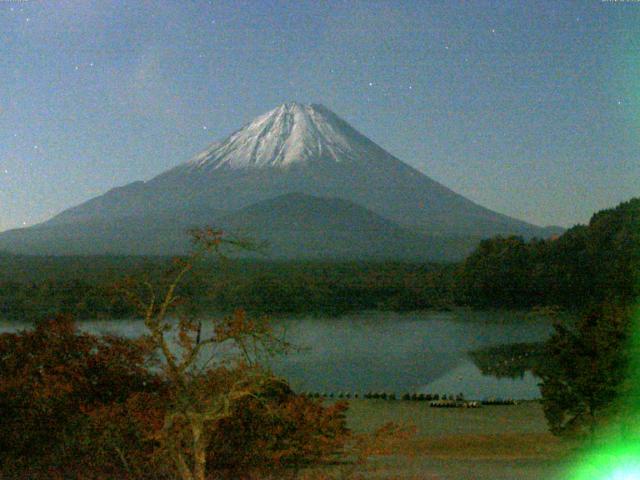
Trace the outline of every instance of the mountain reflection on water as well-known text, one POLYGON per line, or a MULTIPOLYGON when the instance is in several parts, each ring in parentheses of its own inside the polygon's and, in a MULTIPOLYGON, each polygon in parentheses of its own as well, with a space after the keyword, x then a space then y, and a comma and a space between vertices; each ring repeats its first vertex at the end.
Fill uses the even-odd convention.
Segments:
POLYGON ((550 335, 552 329, 549 321, 541 318, 533 319, 524 313, 504 312, 484 312, 461 310, 447 313, 419 312, 401 314, 389 312, 371 312, 348 315, 337 318, 303 318, 289 319, 279 322, 286 327, 288 340, 307 349, 272 361, 273 370, 289 379, 296 389, 326 393, 384 391, 400 394, 406 392, 445 393, 463 393, 467 398, 508 397, 527 399, 539 397, 538 379, 528 372, 520 379, 499 379, 485 375, 476 367, 468 353, 483 347, 520 342, 531 342, 543 340, 550 335))
MULTIPOLYGON (((542 317, 535 318, 522 312, 496 312, 457 310, 452 312, 423 312, 401 313, 373 311, 336 317, 290 317, 273 321, 275 326, 284 330, 288 341, 300 348, 295 352, 271 359, 269 363, 275 372, 287 378, 296 390, 328 393, 382 391, 398 393, 413 392, 448 394, 462 393, 468 398, 505 397, 528 399, 539 397, 538 379, 528 372, 521 378, 501 379, 484 375, 471 359, 468 352, 485 347, 521 342, 543 341, 552 331, 551 323, 542 317)), ((92 333, 114 333, 128 337, 135 337, 145 333, 145 327, 141 321, 106 320, 80 322, 81 328, 92 333)), ((0 333, 29 327, 29 325, 1 322, 0 333)))

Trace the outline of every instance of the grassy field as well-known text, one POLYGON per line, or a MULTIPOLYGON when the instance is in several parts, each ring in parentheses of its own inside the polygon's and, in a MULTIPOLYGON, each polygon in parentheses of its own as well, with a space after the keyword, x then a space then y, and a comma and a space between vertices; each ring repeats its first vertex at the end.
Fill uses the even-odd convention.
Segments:
POLYGON ((487 406, 475 409, 451 408, 430 408, 429 402, 373 400, 351 400, 348 417, 349 427, 356 432, 369 432, 387 422, 412 423, 417 429, 417 437, 422 438, 436 436, 463 434, 482 434, 487 435, 509 433, 546 434, 548 430, 544 416, 539 402, 523 402, 514 406, 487 406))
MULTIPOLYGON (((347 423, 355 433, 369 433, 388 422, 414 425, 416 429, 415 436, 396 445, 393 455, 374 456, 362 470, 355 472, 355 478, 457 480, 561 480, 564 462, 571 448, 548 433, 541 407, 538 402, 524 402, 515 406, 487 406, 477 409, 442 409, 430 408, 427 402, 369 400, 351 400, 347 423)), ((345 478, 335 472, 329 478, 345 478)))

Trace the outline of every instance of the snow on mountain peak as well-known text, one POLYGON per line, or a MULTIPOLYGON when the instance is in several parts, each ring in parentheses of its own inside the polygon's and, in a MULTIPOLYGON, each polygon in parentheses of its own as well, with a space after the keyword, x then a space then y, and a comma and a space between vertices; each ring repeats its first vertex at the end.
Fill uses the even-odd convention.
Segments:
POLYGON ((360 160, 366 157, 366 150, 372 147, 379 148, 372 143, 363 145, 363 136, 325 107, 315 104, 310 105, 291 102, 282 105, 260 116, 221 142, 213 145, 189 161, 190 169, 206 169, 229 168, 233 169, 275 167, 286 168, 297 163, 305 163, 312 160, 332 161, 336 162, 360 160))

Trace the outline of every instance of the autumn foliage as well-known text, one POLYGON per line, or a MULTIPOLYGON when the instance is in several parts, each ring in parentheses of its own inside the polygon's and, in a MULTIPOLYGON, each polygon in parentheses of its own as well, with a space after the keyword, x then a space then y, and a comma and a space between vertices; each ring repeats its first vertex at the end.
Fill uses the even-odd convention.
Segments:
MULTIPOLYGON (((80 332, 68 317, 59 318, 38 324, 34 330, 0 335, 0 451, 2 472, 9 478, 175 478, 176 473, 163 441, 163 428, 167 413, 174 405, 169 386, 149 355, 148 342, 127 340, 121 338, 96 336, 80 332)), ((211 478, 246 478, 254 472, 289 469, 329 459, 340 451, 347 437, 344 418, 345 405, 339 404, 325 408, 319 401, 296 396, 282 380, 273 378, 252 395, 238 400, 231 408, 231 415, 219 421, 207 424, 207 434, 211 436, 207 453, 207 467, 211 478)), ((234 377, 234 372, 212 369, 208 375, 210 389, 222 388, 224 383, 234 377)), ((180 424, 171 433, 180 440, 180 424)), ((186 441, 182 446, 187 451, 190 447, 186 441)))
POLYGON ((0 448, 4 473, 11 470, 47 468, 62 475, 84 454, 93 455, 93 442, 87 438, 91 415, 105 407, 124 404, 135 395, 150 395, 160 387, 159 379, 146 368, 147 352, 135 342, 113 337, 98 337, 79 332, 69 317, 59 317, 54 320, 39 323, 34 330, 0 335, 0 408, 2 414, 0 421, 0 448))
POLYGON ((194 266, 207 252, 222 255, 223 247, 246 248, 246 242, 224 237, 221 231, 206 229, 193 232, 194 255, 176 260, 159 286, 150 280, 126 281, 119 287, 126 298, 138 311, 147 329, 147 335, 134 340, 111 336, 97 336, 79 331, 71 318, 63 316, 37 324, 33 330, 0 335, 0 468, 10 478, 180 478, 184 480, 204 480, 210 478, 250 478, 263 472, 296 472, 301 466, 327 461, 340 454, 348 437, 343 404, 326 407, 319 401, 297 396, 285 382, 259 366, 260 356, 285 352, 289 345, 274 333, 266 318, 250 318, 242 309, 222 318, 196 319, 179 287, 194 266))

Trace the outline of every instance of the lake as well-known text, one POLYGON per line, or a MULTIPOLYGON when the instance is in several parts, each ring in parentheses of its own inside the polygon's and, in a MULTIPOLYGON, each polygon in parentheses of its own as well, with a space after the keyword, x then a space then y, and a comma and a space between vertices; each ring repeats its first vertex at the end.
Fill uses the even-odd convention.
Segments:
MULTIPOLYGON (((450 394, 463 393, 466 398, 509 397, 519 399, 539 398, 538 379, 528 372, 520 379, 500 379, 482 374, 469 357, 468 352, 478 348, 503 344, 544 340, 552 331, 551 323, 542 317, 535 318, 522 312, 492 312, 457 310, 452 312, 424 312, 398 313, 373 311, 331 318, 321 317, 290 317, 276 321, 276 325, 286 331, 286 339, 302 349, 296 352, 270 361, 273 370, 288 379, 294 388, 301 391, 326 392, 353 392, 382 391, 400 394, 407 392, 450 394)), ((134 338, 146 331, 141 321, 114 320, 81 322, 81 328, 93 333, 115 333, 134 338)), ((24 324, 5 322, 0 322, 0 332, 26 328, 24 324)))

